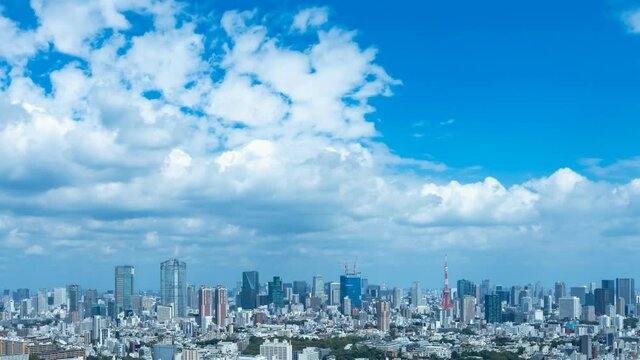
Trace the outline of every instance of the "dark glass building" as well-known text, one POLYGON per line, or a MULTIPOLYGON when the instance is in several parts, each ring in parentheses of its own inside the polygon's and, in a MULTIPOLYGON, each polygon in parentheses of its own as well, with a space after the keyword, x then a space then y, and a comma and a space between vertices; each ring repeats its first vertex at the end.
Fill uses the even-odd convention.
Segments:
POLYGON ((471 296, 475 297, 476 293, 476 289, 475 284, 471 281, 464 279, 462 279, 457 281, 457 294, 458 298, 463 299, 465 295, 466 296, 471 296))
POLYGON ((615 281, 613 280, 602 280, 602 288, 604 289, 608 289, 609 291, 609 298, 607 304, 614 305, 615 305, 615 294, 616 296, 615 281))
POLYGON ((633 313, 635 315, 636 311, 634 304, 635 304, 635 283, 634 279, 630 278, 617 278, 616 281, 616 297, 625 299, 625 315, 627 316, 633 313))
POLYGON ((187 312, 186 295, 186 263, 178 260, 179 259, 171 259, 161 263, 161 304, 166 305, 173 305, 175 317, 186 317, 187 312))
POLYGON ((269 302, 274 304, 275 308, 279 308, 283 307, 283 290, 282 281, 279 276, 274 276, 272 281, 268 282, 268 294, 269 302))
POLYGON ((131 297, 134 292, 134 267, 129 265, 123 265, 115 267, 115 289, 116 313, 125 312, 128 310, 132 310, 131 297))
POLYGON ((485 319, 487 323, 498 323, 502 322, 502 312, 501 299, 499 295, 485 295, 484 299, 485 319))
POLYGON ((613 296, 608 288, 599 288, 594 291, 595 312, 597 316, 605 315, 606 305, 610 304, 610 298, 613 296))
POLYGON ((242 275, 242 288, 240 296, 241 304, 242 309, 254 309, 258 307, 258 298, 260 285, 259 284, 259 275, 257 271, 245 271, 242 275))
POLYGON ((340 293, 341 298, 348 297, 352 308, 360 308, 362 304, 361 299, 362 290, 362 285, 361 278, 359 274, 345 274, 340 277, 340 293))

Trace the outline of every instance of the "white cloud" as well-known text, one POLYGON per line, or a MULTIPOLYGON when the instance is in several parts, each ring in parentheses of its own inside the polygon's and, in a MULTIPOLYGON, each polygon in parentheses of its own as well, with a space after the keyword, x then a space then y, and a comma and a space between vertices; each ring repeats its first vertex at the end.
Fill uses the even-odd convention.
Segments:
POLYGON ((155 248, 159 246, 160 245, 160 241, 159 236, 157 232, 153 231, 154 232, 149 232, 145 235, 144 244, 145 246, 155 248))
POLYGON ((633 11, 628 11, 624 13, 623 14, 622 19, 625 24, 626 25, 629 32, 634 33, 640 33, 640 10, 631 10, 633 11))
POLYGON ((328 21, 328 8, 324 7, 310 7, 302 10, 295 15, 291 26, 292 30, 296 30, 302 32, 306 32, 310 28, 314 28, 320 26, 324 24, 328 21))
POLYGON ((45 252, 43 247, 39 245, 34 245, 27 247, 25 250, 25 254, 30 255, 43 255, 45 252))

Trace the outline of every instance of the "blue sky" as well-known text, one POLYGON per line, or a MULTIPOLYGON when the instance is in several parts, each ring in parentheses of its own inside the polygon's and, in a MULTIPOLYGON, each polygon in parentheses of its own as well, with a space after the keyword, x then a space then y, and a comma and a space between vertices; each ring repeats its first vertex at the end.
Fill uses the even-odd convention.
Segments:
POLYGON ((358 258, 360 270, 375 283, 407 285, 419 279, 427 289, 440 286, 443 254, 449 253, 451 278, 487 278, 505 284, 566 279, 570 284, 639 274, 630 265, 640 244, 640 152, 638 145, 640 22, 639 3, 627 2, 401 1, 390 3, 355 1, 302 2, 290 1, 161 2, 123 0, 106 5, 91 1, 9 0, 0 14, 0 211, 0 287, 51 287, 73 282, 105 289, 111 286, 113 265, 124 263, 135 264, 140 288, 157 288, 159 262, 175 255, 188 262, 189 282, 234 284, 243 270, 258 269, 263 277, 282 275, 287 282, 321 273, 328 279, 338 278, 343 261, 358 258), (619 257, 620 262, 598 262, 602 256, 619 257))

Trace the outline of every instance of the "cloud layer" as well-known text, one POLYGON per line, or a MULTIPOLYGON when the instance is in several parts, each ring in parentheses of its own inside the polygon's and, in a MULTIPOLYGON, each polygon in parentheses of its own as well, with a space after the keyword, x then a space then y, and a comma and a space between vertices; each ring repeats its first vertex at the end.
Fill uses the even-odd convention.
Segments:
POLYGON ((571 253, 587 246, 592 250, 639 245, 640 179, 622 183, 595 182, 569 169, 560 169, 550 175, 509 186, 492 177, 472 184, 452 180, 445 164, 395 156, 379 139, 373 120, 370 99, 389 95, 401 84, 376 63, 376 49, 359 46, 356 33, 330 23, 327 8, 309 8, 286 16, 288 24, 275 23, 255 10, 203 15, 191 14, 184 5, 170 1, 125 1, 105 2, 32 0, 38 26, 28 30, 8 17, 0 17, 0 209, 0 239, 6 253, 33 262, 45 255, 53 265, 76 257, 106 262, 156 262, 174 254, 194 264, 211 261, 236 273, 244 266, 267 267, 276 258, 294 268, 299 258, 310 258, 339 270, 338 263, 366 252, 365 268, 373 273, 380 262, 392 273, 415 254, 439 259, 443 250, 459 254, 460 260, 471 253, 493 251, 514 254, 525 249, 544 258, 550 246, 571 253), (47 69, 42 77, 34 73, 36 67, 47 69))

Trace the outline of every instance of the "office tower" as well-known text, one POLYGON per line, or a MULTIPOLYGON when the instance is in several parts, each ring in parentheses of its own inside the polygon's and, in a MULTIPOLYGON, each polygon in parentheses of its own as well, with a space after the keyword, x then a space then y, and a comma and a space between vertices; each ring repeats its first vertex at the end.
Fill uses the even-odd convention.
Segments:
POLYGON ((129 265, 121 265, 115 267, 115 285, 114 289, 116 313, 127 312, 128 310, 132 310, 131 297, 134 292, 134 278, 135 270, 133 266, 129 265))
POLYGON ((317 298, 324 299, 324 280, 322 275, 315 275, 314 277, 313 275, 312 286, 312 295, 310 296, 317 298))
POLYGON ((340 293, 342 298, 347 297, 350 301, 350 308, 361 308, 361 278, 359 273, 347 273, 340 276, 340 293))
POLYGON ((621 316, 625 316, 626 302, 624 298, 623 297, 619 297, 617 300, 616 305, 616 314, 621 316))
POLYGON ((474 283, 470 281, 465 279, 462 279, 457 281, 457 296, 459 299, 463 299, 467 295, 476 297, 475 296, 475 285, 474 283))
POLYGON ((393 289, 392 300, 392 304, 394 308, 398 309, 402 305, 403 297, 403 292, 402 288, 397 287, 393 289))
POLYGON ((523 313, 528 313, 532 311, 533 309, 533 298, 529 296, 525 296, 521 298, 520 303, 520 307, 523 313))
POLYGON ((390 305, 389 301, 385 300, 379 300, 376 304, 376 311, 377 329, 383 332, 389 332, 391 314, 390 305))
POLYGON ((154 345, 153 344, 152 356, 152 360, 174 360, 176 353, 176 346, 172 344, 163 344, 159 343, 154 345))
POLYGON ((293 284, 293 294, 295 294, 299 295, 300 302, 304 304, 308 293, 308 286, 306 281, 294 281, 293 284))
POLYGON ((100 315, 95 315, 94 317, 93 315, 92 329, 91 336, 92 340, 95 344, 100 342, 101 334, 103 326, 103 319, 100 315))
POLYGON ((582 320, 591 322, 596 321, 595 308, 593 305, 585 305, 587 306, 583 306, 582 313, 582 320))
POLYGON ((24 299, 30 298, 29 289, 25 288, 20 288, 16 290, 13 295, 13 299, 15 303, 19 303, 24 299))
POLYGON ((215 289, 215 300, 214 298, 215 306, 215 321, 216 325, 219 329, 223 329, 226 327, 227 307, 227 289, 221 285, 217 285, 215 289))
POLYGON ((178 260, 179 259, 170 259, 161 263, 161 304, 174 307, 173 314, 177 317, 186 317, 186 263, 178 260))
POLYGON ((240 296, 241 304, 242 309, 254 309, 258 307, 258 298, 260 285, 259 282, 259 273, 256 271, 245 271, 242 275, 242 288, 240 296))
POLYGON ((554 288, 554 293, 555 303, 559 305, 559 299, 566 296, 566 286, 564 282, 556 282, 554 288))
POLYGON ((552 311, 552 300, 553 302, 551 295, 545 295, 543 298, 543 314, 546 315, 550 315, 552 311))
POLYGON ((198 292, 198 313, 199 325, 203 332, 207 330, 212 318, 212 302, 213 292, 211 288, 202 284, 198 292))
POLYGON ((46 312, 48 308, 48 302, 47 289, 39 289, 37 296, 36 307, 36 311, 38 314, 42 314, 46 312))
POLYGON ((475 296, 465 295, 462 299, 461 306, 462 304, 461 311, 462 309, 461 316, 461 321, 466 324, 470 324, 475 316, 475 296))
POLYGON ((69 312, 78 312, 79 310, 80 296, 80 290, 79 285, 73 284, 67 286, 67 291, 69 302, 69 312))
POLYGON ((502 322, 502 301, 499 295, 495 294, 496 295, 485 295, 484 300, 484 305, 485 319, 487 323, 498 323, 502 322))
POLYGON ((586 299, 587 287, 585 286, 579 286, 577 287, 571 287, 570 290, 570 296, 574 296, 578 298, 579 298, 581 305, 585 305, 586 303, 586 299))
POLYGON ((272 281, 268 282, 268 294, 269 302, 273 304, 277 308, 282 308, 284 303, 284 298, 282 282, 280 276, 274 276, 272 281))
POLYGON ((609 296, 607 304, 610 305, 615 305, 616 296, 615 281, 613 280, 602 280, 602 288, 604 289, 608 289, 609 291, 609 296))
POLYGON ((574 296, 568 297, 563 297, 559 299, 559 319, 567 319, 572 320, 580 318, 581 312, 580 302, 578 298, 574 296))
POLYGON ((54 307, 58 307, 67 304, 67 297, 66 288, 54 288, 54 307))
POLYGON ((187 307, 191 309, 197 309, 199 305, 198 292, 199 291, 196 287, 195 285, 189 284, 191 285, 187 285, 187 293, 186 297, 187 307))
POLYGON ((580 353, 586 357, 586 359, 591 359, 592 357, 592 349, 591 336, 589 335, 581 335, 580 338, 580 353))
POLYGON ((260 344, 260 355, 265 357, 268 360, 293 360, 293 353, 291 344, 286 341, 279 342, 277 338, 272 341, 270 340, 265 340, 261 346, 260 344))
POLYGON ((198 354, 198 350, 196 349, 183 348, 181 359, 182 360, 200 360, 200 356, 198 354))
POLYGON ((625 311, 624 315, 627 316, 632 313, 635 314, 636 312, 635 305, 636 301, 635 290, 635 283, 634 279, 630 278, 617 278, 616 281, 616 297, 624 299, 625 303, 625 311))
POLYGON ((421 289, 420 282, 414 282, 414 283, 411 289, 411 305, 414 307, 423 306, 424 304, 424 300, 421 289))
POLYGON ((361 293, 362 295, 366 294, 366 292, 368 288, 369 284, 368 283, 368 278, 361 278, 361 293))
POLYGON ((351 299, 347 296, 345 296, 342 300, 342 314, 346 316, 349 315, 351 315, 352 311, 351 299))
POLYGON ((610 302, 609 298, 611 296, 609 288, 599 288, 595 290, 594 294, 595 310, 596 316, 600 316, 605 314, 606 307, 610 302))
POLYGON ((340 283, 338 282, 331 282, 329 285, 329 301, 330 305, 340 305, 340 298, 341 300, 340 291, 340 283))

